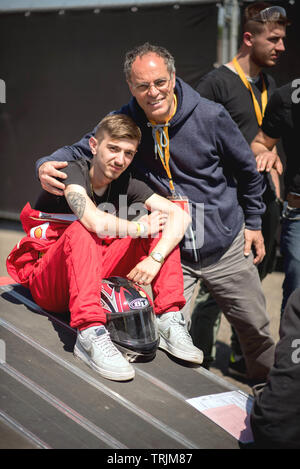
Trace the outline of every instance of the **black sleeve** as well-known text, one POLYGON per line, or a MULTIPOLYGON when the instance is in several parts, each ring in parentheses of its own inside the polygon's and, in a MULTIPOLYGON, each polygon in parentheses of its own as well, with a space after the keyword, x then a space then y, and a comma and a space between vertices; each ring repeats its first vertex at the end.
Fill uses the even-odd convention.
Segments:
POLYGON ((212 84, 212 82, 209 78, 207 74, 206 76, 202 78, 196 88, 196 90, 201 96, 202 97, 215 101, 216 99, 214 91, 212 84))
POLYGON ((199 83, 196 88, 196 90, 202 97, 213 101, 222 104, 224 103, 224 97, 222 94, 222 89, 224 92, 224 82, 220 88, 219 81, 215 71, 212 71, 202 77, 199 83))
POLYGON ((265 134, 272 138, 276 139, 281 137, 282 126, 284 115, 284 108, 282 100, 280 94, 276 91, 274 91, 267 105, 262 125, 262 129, 265 134))
MULTIPOLYGON (((64 196, 56 196, 44 190, 39 194, 37 201, 36 201, 33 208, 49 213, 73 213, 68 204, 64 196)), ((77 184, 85 188, 90 197, 91 192, 88 185, 87 181, 89 181, 88 176, 88 163, 79 160, 70 162, 67 167, 60 170, 67 174, 68 178, 64 182, 66 186, 72 184, 77 184)))
POLYGON ((63 181, 66 186, 67 186, 71 184, 76 184, 81 186, 87 190, 89 193, 88 189, 87 182, 89 179, 87 162, 83 160, 79 160, 75 161, 69 162, 67 167, 60 170, 63 172, 67 175, 67 179, 63 181))

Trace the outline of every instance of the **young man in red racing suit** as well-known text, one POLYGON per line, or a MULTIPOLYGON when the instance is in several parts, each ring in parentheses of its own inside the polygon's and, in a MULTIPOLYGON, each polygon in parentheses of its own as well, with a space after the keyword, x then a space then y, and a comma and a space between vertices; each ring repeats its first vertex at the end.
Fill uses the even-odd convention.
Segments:
POLYGON ((100 291, 101 279, 113 275, 123 276, 141 285, 152 285, 155 312, 158 316, 158 324, 160 335, 168 329, 168 343, 164 348, 177 357, 198 363, 202 362, 202 352, 193 345, 179 311, 184 306, 183 281, 178 244, 182 238, 190 221, 188 214, 175 204, 156 194, 144 183, 133 178, 127 170, 136 152, 140 139, 140 131, 130 117, 123 115, 110 115, 102 120, 94 137, 89 140, 93 157, 92 161, 80 160, 75 161, 65 169, 68 177, 64 197, 57 197, 45 192, 40 197, 34 210, 27 203, 21 214, 21 220, 27 236, 21 240, 8 257, 7 270, 13 278, 30 289, 33 299, 44 309, 59 313, 69 310, 71 315, 70 325, 78 330, 74 353, 108 379, 125 380, 133 378, 134 370, 112 343, 104 326, 106 318, 100 304, 100 291), (116 215, 124 211, 124 197, 128 208, 135 204, 143 204, 152 215, 145 215, 137 221, 130 221, 116 215), (104 211, 108 205, 114 207, 114 214, 104 211), (72 213, 76 216, 77 220, 72 221, 72 213))

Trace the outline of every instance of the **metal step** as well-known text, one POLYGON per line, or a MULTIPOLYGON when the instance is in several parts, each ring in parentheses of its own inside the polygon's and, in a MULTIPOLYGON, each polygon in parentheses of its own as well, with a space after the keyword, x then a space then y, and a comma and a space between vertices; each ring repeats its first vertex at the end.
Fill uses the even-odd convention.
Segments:
POLYGON ((0 383, 2 409, 8 419, 15 422, 48 448, 91 448, 166 449, 191 450, 201 448, 239 448, 237 440, 192 407, 186 400, 193 397, 227 391, 235 388, 206 370, 171 358, 164 352, 158 350, 156 358, 149 363, 135 363, 136 375, 134 380, 123 383, 106 380, 83 363, 75 359, 72 352, 77 333, 66 323, 67 317, 46 313, 33 302, 28 291, 18 285, 1 286, 0 307, 0 340, 5 346, 0 367, 1 377, 0 383))

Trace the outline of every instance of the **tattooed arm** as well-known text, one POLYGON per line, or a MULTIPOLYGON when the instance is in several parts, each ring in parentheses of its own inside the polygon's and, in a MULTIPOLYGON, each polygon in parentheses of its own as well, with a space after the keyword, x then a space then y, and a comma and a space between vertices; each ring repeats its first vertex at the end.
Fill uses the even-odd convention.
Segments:
POLYGON ((70 207, 79 220, 81 220, 84 214, 85 209, 86 205, 86 199, 84 195, 78 192, 74 191, 65 191, 67 192, 66 197, 66 199, 70 207))
POLYGON ((85 227, 88 230, 96 234, 100 237, 111 236, 119 237, 130 236, 134 238, 138 236, 138 228, 136 223, 128 221, 102 211, 97 208, 87 194, 85 189, 82 186, 74 184, 70 184, 64 189, 64 194, 71 209, 85 227))
MULTIPOLYGON (((64 192, 67 202, 74 213, 87 230, 97 234, 100 238, 106 236, 121 237, 130 236, 135 238, 141 235, 136 222, 131 222, 102 211, 97 208, 87 194, 84 188, 79 185, 71 184, 66 187, 64 192)), ((190 222, 190 217, 180 208, 171 202, 155 194, 145 201, 146 207, 152 212, 151 216, 145 218, 150 218, 151 222, 143 219, 142 223, 146 229, 146 234, 152 235, 162 229, 162 235, 156 247, 164 257, 170 253, 182 238, 187 227, 190 222)), ((148 256, 137 264, 127 275, 129 279, 142 285, 149 285, 158 273, 161 267, 161 263, 148 256)))

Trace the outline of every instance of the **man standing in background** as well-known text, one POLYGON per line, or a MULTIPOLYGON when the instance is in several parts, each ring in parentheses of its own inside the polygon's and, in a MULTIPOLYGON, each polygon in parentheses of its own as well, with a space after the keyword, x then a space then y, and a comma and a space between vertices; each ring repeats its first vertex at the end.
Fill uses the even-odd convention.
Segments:
MULTIPOLYGON (((275 66, 280 56, 285 51, 284 42, 288 22, 285 11, 282 7, 272 6, 266 2, 258 2, 248 6, 245 10, 242 23, 242 43, 236 56, 229 62, 210 72, 202 78, 196 89, 201 96, 214 101, 223 105, 237 124, 245 139, 250 144, 260 128, 267 103, 269 98, 276 87, 274 79, 266 73, 262 72, 263 68, 270 68, 275 66)), ((199 292, 195 300, 191 332, 195 344, 204 351, 207 368, 215 358, 215 340, 221 316, 219 309, 215 301, 208 293, 205 286, 201 285, 199 292)), ((262 218, 262 233, 264 237, 266 252, 265 258, 258 266, 259 273, 261 280, 273 270, 276 257, 276 245, 277 233, 280 221, 280 186, 278 174, 276 169, 271 169, 270 173, 265 173, 266 190, 264 194, 264 202, 267 208, 262 218)), ((229 367, 232 371, 245 372, 245 364, 236 334, 233 329, 232 344, 232 350, 229 367)))
POLYGON ((300 165, 299 158, 295 150, 298 146, 298 132, 300 128, 300 79, 298 78, 277 89, 273 94, 267 106, 262 126, 252 143, 251 147, 254 153, 260 159, 269 155, 265 152, 271 151, 281 138, 286 157, 286 165, 284 177, 285 194, 284 199, 284 208, 282 216, 281 245, 281 252, 283 256, 285 278, 283 284, 283 296, 281 310, 281 314, 283 314, 288 299, 291 294, 296 288, 300 287, 300 165))

